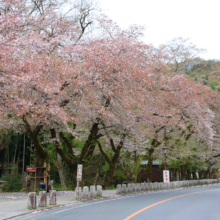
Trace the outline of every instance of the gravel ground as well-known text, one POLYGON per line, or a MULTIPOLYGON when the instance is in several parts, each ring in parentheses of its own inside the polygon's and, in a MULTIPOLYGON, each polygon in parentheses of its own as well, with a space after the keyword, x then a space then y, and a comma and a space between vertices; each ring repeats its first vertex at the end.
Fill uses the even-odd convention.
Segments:
MULTIPOLYGON (((21 215, 22 214, 31 212, 31 210, 27 209, 28 197, 28 193, 22 193, 18 192, 20 193, 0 193, 0 220, 11 218, 13 216, 21 215)), ((75 192, 73 191, 58 191, 57 194, 57 204, 60 205, 65 205, 77 203, 79 202, 75 200, 75 192)), ((116 190, 103 190, 103 197, 112 197, 116 196, 116 190)), ((38 204, 39 197, 38 195, 37 198, 37 202, 38 204)))

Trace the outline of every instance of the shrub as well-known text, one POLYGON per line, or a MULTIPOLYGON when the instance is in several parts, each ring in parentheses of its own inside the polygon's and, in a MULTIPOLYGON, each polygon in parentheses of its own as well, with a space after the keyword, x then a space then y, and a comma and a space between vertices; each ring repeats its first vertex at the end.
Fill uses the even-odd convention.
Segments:
POLYGON ((195 77, 196 75, 196 73, 195 72, 191 72, 190 75, 191 77, 195 77))
POLYGON ((213 90, 215 90, 215 86, 212 82, 210 85, 210 88, 213 90))
POLYGON ((1 178, 3 179, 1 180, 5 181, 4 186, 3 185, 2 190, 6 192, 16 191, 20 191, 22 187, 23 179, 22 181, 22 176, 20 174, 14 175, 7 174, 1 178))

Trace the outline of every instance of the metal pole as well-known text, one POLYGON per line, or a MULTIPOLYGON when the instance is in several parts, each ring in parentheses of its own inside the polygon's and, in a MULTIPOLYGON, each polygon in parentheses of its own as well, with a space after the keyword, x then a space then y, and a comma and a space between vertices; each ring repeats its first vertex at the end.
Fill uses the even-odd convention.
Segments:
POLYGON ((209 179, 211 179, 211 167, 209 167, 209 179))
POLYGON ((165 171, 166 169, 166 153, 165 155, 165 171))

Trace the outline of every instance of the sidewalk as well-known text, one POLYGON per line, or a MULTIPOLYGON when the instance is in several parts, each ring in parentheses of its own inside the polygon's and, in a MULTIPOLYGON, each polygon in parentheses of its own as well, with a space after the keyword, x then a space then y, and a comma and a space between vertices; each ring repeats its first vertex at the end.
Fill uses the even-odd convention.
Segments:
MULTIPOLYGON (((0 220, 6 219, 15 216, 23 214, 32 212, 31 210, 27 209, 28 198, 27 200, 28 194, 26 193, 0 193, 0 220)), ((79 202, 75 200, 75 192, 73 191, 58 191, 57 194, 57 205, 63 205, 74 204, 79 203, 79 202)), ((103 198, 112 197, 116 196, 116 190, 103 190, 103 198)), ((38 203, 39 196, 37 196, 37 201, 38 203)))

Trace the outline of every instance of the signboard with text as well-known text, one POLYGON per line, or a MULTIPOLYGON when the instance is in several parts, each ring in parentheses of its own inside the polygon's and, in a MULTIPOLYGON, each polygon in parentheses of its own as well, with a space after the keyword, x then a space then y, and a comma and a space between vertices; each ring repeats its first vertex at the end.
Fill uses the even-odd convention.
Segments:
POLYGON ((170 170, 163 170, 163 182, 170 182, 169 171, 170 170))
POLYGON ((36 172, 36 168, 32 167, 30 168, 26 168, 26 172, 36 172))
POLYGON ((83 165, 82 164, 78 164, 77 171, 77 181, 82 181, 82 173, 83 165))

